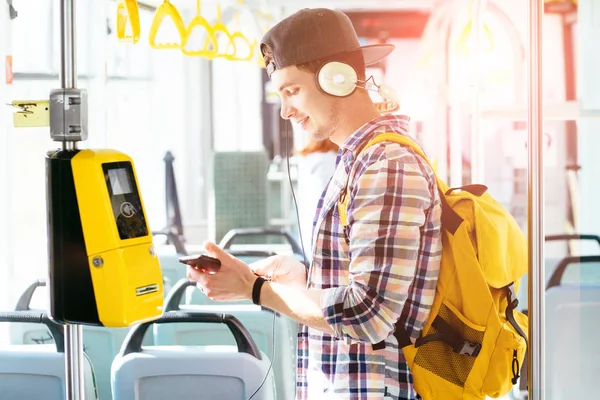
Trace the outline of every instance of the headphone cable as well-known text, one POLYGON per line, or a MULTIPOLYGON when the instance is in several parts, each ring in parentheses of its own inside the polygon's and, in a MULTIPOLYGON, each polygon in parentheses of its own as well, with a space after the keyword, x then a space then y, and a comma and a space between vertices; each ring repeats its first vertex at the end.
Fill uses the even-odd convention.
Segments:
MULTIPOLYGON (((287 150, 289 146, 289 126, 286 120, 285 146, 287 174, 295 207, 298 225, 298 229, 302 250, 302 255, 305 266, 308 262, 305 251, 302 235, 300 224, 300 220, 297 201, 294 190, 290 170, 289 155, 287 150)), ((275 325, 277 314, 274 310, 273 312, 272 337, 273 337, 272 350, 272 356, 270 364, 266 374, 261 384, 255 392, 250 396, 249 400, 251 400, 261 389, 265 383, 269 375, 272 368, 276 353, 276 332, 275 325)))
POLYGON ((289 159, 290 157, 286 149, 289 147, 289 121, 286 121, 286 133, 285 137, 286 157, 287 174, 290 187, 295 207, 296 214, 298 226, 298 231, 301 245, 302 249, 302 258, 306 268, 308 268, 308 261, 305 250, 304 246, 300 220, 298 205, 294 189, 290 171, 290 164, 289 159))
MULTIPOLYGON (((248 400, 250 400, 261 390, 265 383, 272 369, 273 364, 276 354, 276 321, 277 313, 272 309, 273 314, 272 331, 272 354, 269 367, 260 385, 256 390, 249 398, 248 400)), ((261 310, 261 312, 265 310, 261 310)))

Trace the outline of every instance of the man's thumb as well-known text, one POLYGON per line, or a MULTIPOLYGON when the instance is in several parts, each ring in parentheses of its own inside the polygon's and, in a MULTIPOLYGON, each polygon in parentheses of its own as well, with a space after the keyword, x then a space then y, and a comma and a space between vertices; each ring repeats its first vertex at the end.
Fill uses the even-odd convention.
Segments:
POLYGON ((205 249, 209 256, 216 258, 220 260, 224 259, 231 258, 231 256, 220 248, 219 246, 214 243, 210 241, 205 241, 203 245, 205 249))

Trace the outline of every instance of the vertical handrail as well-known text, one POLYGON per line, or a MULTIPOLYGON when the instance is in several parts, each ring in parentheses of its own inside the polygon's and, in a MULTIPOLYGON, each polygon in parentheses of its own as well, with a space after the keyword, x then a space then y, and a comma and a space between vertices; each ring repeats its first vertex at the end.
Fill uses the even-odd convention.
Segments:
POLYGON ((62 0, 60 9, 61 15, 61 72, 60 79, 62 89, 71 89, 76 88, 77 82, 76 57, 76 43, 75 32, 76 28, 75 23, 76 15, 75 4, 75 0, 62 0))
POLYGON ((165 166, 165 196, 166 218, 166 225, 163 230, 153 232, 153 236, 162 235, 166 236, 166 244, 172 244, 175 248, 176 252, 181 255, 188 255, 187 251, 185 247, 185 240, 179 201, 173 163, 175 158, 171 152, 167 151, 164 158, 165 166))
POLYGON ((164 159, 165 165, 165 183, 166 199, 165 197, 166 205, 167 227, 168 231, 172 232, 179 237, 179 239, 183 241, 184 235, 181 212, 174 169, 174 162, 175 158, 169 150, 165 155, 164 159))
MULTIPOLYGON (((60 4, 61 42, 61 72, 60 76, 61 86, 64 89, 72 89, 76 88, 77 81, 76 58, 76 15, 75 0, 62 0, 60 4)), ((82 329, 81 325, 66 324, 65 329, 65 391, 67 400, 81 400, 85 399, 84 390, 83 359, 83 348, 82 329)), ((64 149, 75 149, 75 142, 63 142, 64 149)), ((70 301, 76 301, 75 298, 70 301)))
POLYGON ((544 186, 543 139, 542 54, 542 32, 543 2, 539 0, 529 0, 529 25, 528 92, 529 104, 528 121, 529 139, 528 154, 528 224, 529 254, 529 307, 529 369, 528 380, 529 400, 541 400, 545 399, 544 354, 545 345, 544 334, 545 289, 544 258, 544 186))

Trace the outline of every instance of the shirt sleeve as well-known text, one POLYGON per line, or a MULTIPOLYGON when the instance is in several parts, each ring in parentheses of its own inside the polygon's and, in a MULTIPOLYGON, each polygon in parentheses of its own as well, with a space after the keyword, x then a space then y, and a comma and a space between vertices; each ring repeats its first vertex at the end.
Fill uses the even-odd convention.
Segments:
MULTIPOLYGON (((393 331, 408 295, 410 286, 415 280, 417 264, 427 251, 422 232, 429 220, 428 215, 435 203, 435 181, 425 175, 428 170, 409 150, 402 149, 399 157, 389 157, 383 152, 378 158, 371 154, 363 159, 375 160, 358 169, 349 194, 348 214, 349 254, 349 285, 326 289, 321 297, 321 305, 326 322, 331 326, 338 338, 347 342, 360 341, 374 344, 386 339, 393 331)), ((423 299, 429 297, 424 303, 431 304, 435 291, 435 284, 432 289, 418 295, 423 299)))

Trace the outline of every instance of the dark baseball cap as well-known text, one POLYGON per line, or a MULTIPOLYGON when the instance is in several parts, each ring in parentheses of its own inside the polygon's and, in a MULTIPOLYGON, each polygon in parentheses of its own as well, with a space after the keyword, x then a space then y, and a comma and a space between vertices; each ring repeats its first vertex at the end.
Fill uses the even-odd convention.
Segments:
POLYGON ((263 56, 266 45, 273 54, 273 62, 266 65, 269 76, 276 70, 317 60, 327 60, 339 54, 356 51, 362 51, 365 66, 373 65, 387 56, 396 48, 390 44, 381 44, 361 46, 357 35, 349 17, 341 11, 323 8, 310 9, 306 8, 299 11, 284 19, 270 29, 262 39, 260 45, 263 56))

